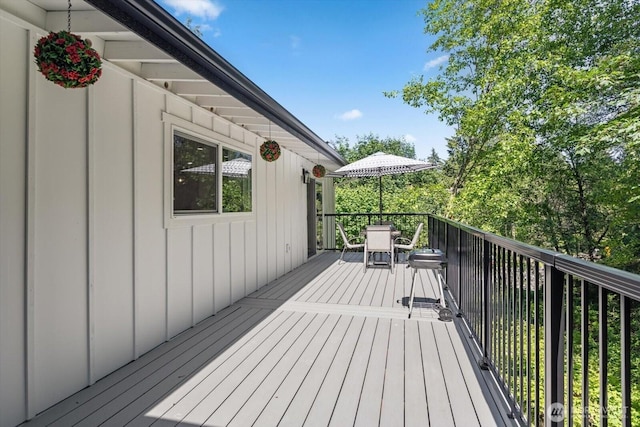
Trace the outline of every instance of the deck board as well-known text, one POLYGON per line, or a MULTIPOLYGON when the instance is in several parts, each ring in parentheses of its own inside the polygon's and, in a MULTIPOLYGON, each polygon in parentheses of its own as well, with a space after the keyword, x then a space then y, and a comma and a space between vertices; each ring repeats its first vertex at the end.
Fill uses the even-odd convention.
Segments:
POLYGON ((365 320, 351 363, 347 372, 335 406, 332 415, 329 425, 338 427, 346 425, 353 425, 357 412, 371 349, 371 344, 376 331, 377 323, 377 319, 369 316, 365 320))
POLYGON ((382 398, 384 379, 384 371, 386 363, 386 350, 388 346, 389 331, 391 321, 387 319, 379 319, 375 334, 372 343, 370 355, 367 366, 367 370, 354 425, 357 426, 370 426, 379 425, 380 403, 382 398))
MULTIPOLYGON (((227 425, 241 412, 247 412, 256 417, 269 400, 260 398, 264 396, 268 398, 272 397, 284 378, 291 373, 294 367, 299 361, 301 356, 314 340, 321 328, 327 321, 327 315, 315 315, 306 330, 276 363, 260 378, 262 380, 256 388, 251 382, 244 383, 235 391, 235 396, 231 396, 215 413, 216 421, 219 425, 227 425)), ((250 425, 246 421, 244 425, 250 425)))
POLYGON ((318 360, 330 336, 336 329, 340 316, 326 315, 321 327, 310 344, 303 352, 286 377, 278 385, 274 393, 270 395, 263 395, 260 402, 252 402, 252 410, 240 412, 229 425, 240 427, 252 425, 277 425, 283 415, 299 389, 302 383, 318 360))
POLYGON ((405 320, 393 319, 390 323, 390 331, 385 370, 384 386, 381 404, 380 425, 392 427, 400 427, 404 426, 404 405, 405 397, 404 393, 405 369, 404 361, 405 349, 405 320))
MULTIPOLYGON (((175 426, 390 426, 505 425, 512 424, 495 398, 489 394, 491 379, 469 357, 471 347, 465 339, 460 321, 441 322, 432 307, 417 308, 410 320, 406 304, 411 282, 411 271, 400 262, 392 274, 388 268, 373 267, 363 271, 361 253, 346 254, 344 263, 338 263, 339 253, 324 253, 236 303, 36 417, 24 426, 97 426, 175 426)), ((436 276, 432 270, 420 270, 416 282, 418 298, 439 298, 436 276)))
POLYGON ((345 336, 318 392, 315 398, 312 406, 305 420, 304 426, 315 427, 328 426, 347 372, 364 325, 365 318, 360 318, 354 318, 345 336))
POLYGON ((186 412, 179 425, 203 425, 213 423, 213 425, 226 425, 230 420, 219 420, 217 413, 224 402, 228 402, 227 398, 237 400, 237 388, 244 383, 254 386, 255 382, 260 382, 280 357, 282 357, 293 341, 297 339, 304 331, 312 319, 311 316, 306 316, 302 313, 292 313, 289 317, 282 322, 278 322, 276 329, 263 341, 258 346, 250 347, 240 364, 226 363, 216 376, 212 375, 190 392, 196 404, 188 402, 187 408, 173 409, 165 414, 165 417, 178 418, 186 412))
MULTIPOLYGON (((325 344, 311 369, 300 385, 281 418, 275 424, 259 419, 255 424, 259 426, 279 425, 288 426, 302 426, 318 392, 326 377, 327 372, 332 364, 335 358, 339 348, 353 321, 353 317, 341 316, 334 330, 325 344)), ((268 415, 269 410, 262 413, 268 415)))
POLYGON ((455 414, 456 424, 472 427, 480 424, 464 378, 460 369, 457 356, 453 348, 447 329, 453 326, 453 323, 436 325, 433 329, 435 338, 438 343, 438 351, 440 355, 441 363, 452 413, 455 414))
POLYGON ((453 415, 451 410, 449 390, 447 388, 444 376, 444 369, 439 352, 439 348, 438 344, 443 345, 443 343, 438 343, 435 338, 434 327, 433 323, 418 323, 421 348, 424 376, 427 387, 427 401, 429 420, 429 425, 440 426, 455 426, 453 415))
POLYGON ((404 412, 405 422, 406 426, 424 426, 428 425, 428 411, 425 378, 422 363, 418 326, 418 322, 406 322, 405 331, 407 337, 405 351, 405 388, 404 392, 405 400, 404 412))

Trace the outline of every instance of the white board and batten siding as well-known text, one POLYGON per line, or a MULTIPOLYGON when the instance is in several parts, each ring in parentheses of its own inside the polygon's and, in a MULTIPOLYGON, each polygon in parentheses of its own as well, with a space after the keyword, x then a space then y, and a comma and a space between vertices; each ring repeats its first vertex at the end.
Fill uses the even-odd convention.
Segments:
POLYGON ((74 393, 296 267, 306 262, 306 189, 300 178, 302 168, 311 169, 312 163, 285 149, 277 162, 265 163, 256 151, 262 139, 158 87, 105 62, 101 81, 87 89, 65 90, 49 82, 37 73, 30 49, 44 32, 0 9, 0 257, 0 427, 13 426, 74 393), (253 155, 253 213, 216 215, 194 220, 167 221, 169 210, 171 141, 166 129, 176 126, 230 148, 253 155))

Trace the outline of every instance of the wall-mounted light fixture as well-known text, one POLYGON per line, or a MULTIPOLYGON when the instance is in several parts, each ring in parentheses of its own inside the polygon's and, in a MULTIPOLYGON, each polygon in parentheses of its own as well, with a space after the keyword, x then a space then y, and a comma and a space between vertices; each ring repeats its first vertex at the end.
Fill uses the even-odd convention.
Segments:
POLYGON ((307 170, 303 168, 302 169, 302 181, 304 184, 308 184, 310 181, 310 172, 307 170))

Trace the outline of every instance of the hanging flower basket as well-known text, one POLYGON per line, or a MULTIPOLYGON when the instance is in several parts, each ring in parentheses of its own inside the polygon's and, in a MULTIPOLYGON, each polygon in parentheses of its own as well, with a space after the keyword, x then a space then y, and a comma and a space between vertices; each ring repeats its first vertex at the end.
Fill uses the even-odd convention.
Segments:
POLYGON ((317 178, 321 178, 325 176, 326 171, 325 167, 319 164, 318 164, 314 166, 312 170, 313 175, 317 178))
POLYGON ((65 31, 60 31, 56 33, 52 32, 39 40, 34 49, 34 57, 39 71, 49 80, 56 84, 65 88, 82 88, 95 83, 100 77, 102 73, 101 66, 102 62, 100 56, 91 46, 89 40, 84 40, 78 35, 65 31))
POLYGON ((268 162, 272 162, 278 159, 281 154, 281 150, 279 145, 276 141, 270 140, 266 140, 260 147, 260 154, 263 159, 268 162))

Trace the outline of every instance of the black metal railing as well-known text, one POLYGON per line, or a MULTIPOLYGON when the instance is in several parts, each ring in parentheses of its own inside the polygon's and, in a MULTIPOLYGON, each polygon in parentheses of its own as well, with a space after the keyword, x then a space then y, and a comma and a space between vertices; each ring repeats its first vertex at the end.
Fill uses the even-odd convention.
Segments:
MULTIPOLYGON (((420 221, 426 224, 428 240, 421 240, 419 247, 440 248, 447 256, 446 282, 458 316, 462 317, 480 350, 478 362, 482 368, 491 370, 510 404, 510 415, 522 424, 553 426, 625 426, 640 425, 640 356, 640 336, 640 276, 505 238, 443 218, 424 214, 383 214, 383 221, 394 221, 404 236, 411 236, 420 221)), ((326 216, 329 228, 339 221, 354 235, 367 225, 379 220, 378 214, 336 214, 326 216)), ((336 239, 336 249, 342 249, 342 239, 336 239)))
POLYGON ((494 372, 511 404, 511 415, 527 425, 567 425, 571 426, 612 425, 640 425, 640 363, 632 363, 632 355, 638 353, 640 345, 637 329, 640 325, 640 276, 532 246, 488 233, 440 217, 430 217, 428 223, 429 244, 446 252, 448 263, 446 274, 448 287, 457 307, 482 351, 480 365, 494 372))

